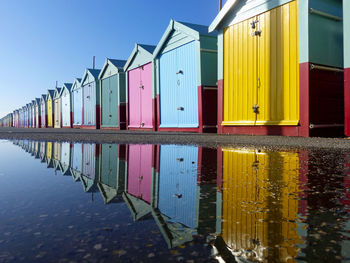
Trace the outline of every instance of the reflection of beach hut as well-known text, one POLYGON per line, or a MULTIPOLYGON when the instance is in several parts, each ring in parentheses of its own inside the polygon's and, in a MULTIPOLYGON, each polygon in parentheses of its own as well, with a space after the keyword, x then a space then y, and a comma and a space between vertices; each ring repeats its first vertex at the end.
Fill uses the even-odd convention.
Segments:
POLYGON ((61 156, 60 161, 61 167, 61 171, 63 175, 71 175, 71 144, 68 142, 63 142, 61 145, 61 156))
POLYGON ((161 145, 159 148, 157 174, 154 180, 155 183, 154 188, 156 192, 152 196, 152 204, 154 208, 152 213, 167 243, 170 248, 180 245, 193 239, 193 234, 199 234, 208 235, 215 232, 216 222, 216 176, 215 172, 216 166, 216 150, 210 149, 204 149, 200 147, 190 146, 161 145))
POLYGON ((27 103, 24 107, 23 105, 23 112, 24 120, 23 118, 24 122, 24 126, 22 127, 28 128, 28 105, 27 103))
POLYGON ((217 78, 217 40, 216 33, 208 33, 208 27, 186 23, 178 22, 171 20, 169 25, 157 46, 153 54, 155 61, 155 83, 157 90, 157 114, 159 130, 170 131, 189 131, 193 132, 216 131, 217 119, 217 90, 216 86, 217 78))
POLYGON ((219 189, 222 189, 221 198, 217 203, 221 215, 217 231, 229 249, 238 253, 242 256, 254 261, 268 262, 273 261, 283 261, 287 258, 295 258, 298 254, 298 246, 303 243, 297 231, 298 209, 299 177, 300 165, 298 152, 268 152, 245 149, 224 148, 218 155, 218 177, 221 177, 219 189))
POLYGON ((124 145, 112 144, 101 144, 100 147, 100 171, 98 181, 98 187, 103 198, 106 204, 114 202, 121 202, 121 195, 124 190, 124 183, 126 175, 126 163, 125 152, 126 150, 124 145))
POLYGON ((46 160, 46 149, 47 143, 45 142, 41 142, 40 145, 40 159, 43 164, 46 160))
POLYGON ((41 121, 41 128, 47 128, 47 112, 46 99, 46 95, 43 94, 41 97, 40 101, 41 121))
POLYGON ((97 187, 97 183, 99 175, 99 147, 95 144, 83 144, 82 151, 82 173, 80 179, 83 185, 85 193, 86 192, 95 192, 99 189, 97 187))
POLYGON ((125 74, 123 68, 126 62, 123 60, 107 59, 99 75, 100 87, 100 93, 101 97, 100 102, 101 110, 100 115, 101 129, 125 129, 126 125, 126 105, 125 74))
POLYGON ((61 89, 63 88, 56 88, 54 94, 53 102, 54 108, 54 128, 61 128, 62 123, 61 119, 61 89))
POLYGON ((100 124, 100 88, 98 77, 101 70, 95 69, 86 69, 86 70, 82 78, 81 84, 82 88, 83 96, 83 113, 82 128, 91 129, 98 129, 100 124))
POLYGON ((60 94, 61 99, 62 125, 63 128, 72 128, 72 102, 71 97, 72 84, 70 83, 64 83, 61 92, 61 96, 60 94))
POLYGON ((48 90, 46 97, 46 103, 47 121, 47 127, 49 128, 53 128, 54 126, 54 113, 53 102, 55 90, 48 90))
POLYGON ((311 1, 306 0, 292 1, 228 1, 214 20, 209 29, 211 31, 218 30, 218 133, 262 135, 313 136, 332 134, 343 135, 344 112, 343 73, 342 1, 328 0, 311 1))
POLYGON ((73 83, 71 94, 72 98, 73 126, 75 128, 80 128, 82 124, 83 106, 83 96, 81 84, 81 79, 76 77, 73 83))
POLYGON ((40 145, 41 143, 37 141, 35 143, 34 149, 34 153, 35 159, 40 159, 40 145))
POLYGON ((82 172, 82 144, 80 143, 74 143, 73 146, 71 158, 71 173, 74 180, 75 181, 81 180, 80 179, 81 174, 82 172))
POLYGON ((155 46, 136 44, 127 62, 124 67, 124 71, 126 72, 126 90, 127 94, 126 98, 127 102, 127 129, 145 129, 156 130, 156 103, 155 92, 153 84, 153 53, 155 46))
POLYGON ((53 148, 53 164, 56 172, 56 170, 61 170, 60 162, 61 154, 61 143, 59 142, 55 142, 53 148))
POLYGON ((34 102, 35 120, 35 128, 41 128, 41 111, 40 98, 36 98, 34 102))
POLYGON ((54 168, 53 157, 53 148, 54 146, 52 142, 47 142, 46 147, 46 160, 47 168, 54 168))

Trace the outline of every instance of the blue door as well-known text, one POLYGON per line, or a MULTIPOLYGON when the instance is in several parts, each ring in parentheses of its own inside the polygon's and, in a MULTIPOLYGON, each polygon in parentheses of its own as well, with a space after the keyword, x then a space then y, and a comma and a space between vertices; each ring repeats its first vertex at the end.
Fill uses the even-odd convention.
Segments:
POLYGON ((160 149, 159 187, 158 204, 158 208, 160 212, 170 218, 170 222, 177 222, 191 228, 196 228, 197 224, 196 213, 198 200, 197 199, 197 175, 198 153, 198 147, 194 146, 184 146, 162 145, 160 149))
POLYGON ((82 88, 73 91, 73 107, 74 121, 74 125, 82 125, 82 88))
POLYGON ((161 55, 159 61, 160 93, 160 109, 161 127, 173 127, 178 128, 182 127, 189 128, 194 128, 198 127, 198 80, 197 71, 198 67, 196 42, 193 41, 189 43, 167 52, 161 55))

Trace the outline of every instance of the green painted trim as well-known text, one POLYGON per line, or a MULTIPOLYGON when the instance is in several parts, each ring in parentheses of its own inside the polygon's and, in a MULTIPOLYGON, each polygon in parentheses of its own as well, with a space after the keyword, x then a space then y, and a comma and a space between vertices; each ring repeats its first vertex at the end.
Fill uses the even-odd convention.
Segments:
POLYGON ((222 80, 224 77, 224 44, 223 31, 221 28, 218 33, 218 80, 222 80))
POLYGON ((77 78, 75 78, 72 86, 71 91, 72 92, 75 90, 77 90, 81 88, 81 78, 80 80, 77 78))
POLYGON ((201 45, 200 41, 196 41, 196 48, 197 64, 197 87, 202 85, 202 72, 201 65, 202 67, 201 62, 201 53, 200 48, 201 50, 201 45))
POLYGON ((343 0, 343 16, 344 36, 344 68, 350 68, 350 1, 348 0, 343 0))
MULTIPOLYGON (((215 30, 219 30, 238 23, 260 14, 295 0, 262 0, 240 1, 232 0, 227 2, 222 10, 212 23, 209 28, 209 33, 215 30)), ((303 1, 305 0, 301 0, 298 2, 303 1)))
POLYGON ((299 23, 299 63, 305 63, 310 61, 309 56, 309 0, 301 0, 303 1, 298 1, 299 23))
POLYGON ((135 44, 135 46, 124 67, 124 72, 137 68, 141 66, 149 63, 152 62, 153 58, 153 54, 148 51, 138 44, 135 44), (137 64, 136 62, 137 60, 137 64))
POLYGON ((164 46, 166 46, 167 42, 168 39, 171 35, 173 31, 178 31, 183 33, 187 35, 195 40, 200 40, 200 33, 195 30, 187 26, 182 24, 179 22, 172 20, 171 20, 169 25, 166 30, 157 46, 153 54, 153 58, 157 58, 160 54, 164 46))
POLYGON ((117 73, 121 72, 123 71, 114 65, 114 64, 110 62, 108 58, 107 58, 105 62, 103 67, 102 68, 98 77, 98 79, 104 79, 116 74, 119 74, 117 73), (106 74, 106 72, 108 68, 111 68, 110 74, 106 74))

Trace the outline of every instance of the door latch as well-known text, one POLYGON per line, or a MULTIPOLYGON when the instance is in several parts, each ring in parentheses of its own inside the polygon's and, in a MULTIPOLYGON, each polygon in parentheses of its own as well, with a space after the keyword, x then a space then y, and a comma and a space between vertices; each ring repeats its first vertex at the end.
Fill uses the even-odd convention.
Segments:
POLYGON ((109 117, 111 118, 112 116, 110 113, 109 117))
POLYGON ((257 114, 259 113, 259 106, 260 105, 256 104, 251 108, 253 108, 253 112, 257 114))
POLYGON ((183 162, 185 160, 182 158, 177 158, 176 160, 179 162, 183 162))
POLYGON ((184 107, 178 107, 177 110, 182 111, 184 110, 184 107))
POLYGON ((142 85, 141 84, 140 89, 144 89, 144 85, 142 85))
POLYGON ((184 71, 180 70, 175 74, 183 74, 183 72, 184 71))
POLYGON ((145 123, 143 122, 139 125, 142 127, 146 126, 145 125, 145 123))
POLYGON ((257 20, 253 21, 250 23, 251 29, 256 29, 256 27, 259 22, 260 21, 257 20))

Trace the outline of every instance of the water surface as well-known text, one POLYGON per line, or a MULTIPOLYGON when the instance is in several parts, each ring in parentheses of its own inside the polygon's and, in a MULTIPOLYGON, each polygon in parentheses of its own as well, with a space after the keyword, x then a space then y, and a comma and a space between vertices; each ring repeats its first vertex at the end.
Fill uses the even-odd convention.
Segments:
POLYGON ((63 143, 22 140, 18 141, 0 141, 0 262, 219 262, 350 262, 350 225, 349 220, 350 154, 345 152, 288 151, 280 152, 246 148, 224 148, 212 149, 195 146, 167 145, 135 145, 63 143))

